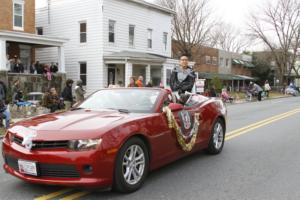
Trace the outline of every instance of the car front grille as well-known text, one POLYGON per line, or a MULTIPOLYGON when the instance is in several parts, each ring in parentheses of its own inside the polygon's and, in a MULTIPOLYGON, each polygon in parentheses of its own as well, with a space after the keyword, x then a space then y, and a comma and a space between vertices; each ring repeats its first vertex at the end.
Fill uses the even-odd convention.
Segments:
MULTIPOLYGON (((68 148, 68 140, 64 140, 62 141, 33 141, 32 149, 36 149, 53 148, 68 148)), ((15 135, 14 137, 13 135, 13 142, 15 142, 17 144, 22 145, 23 138, 15 135)))
MULTIPOLYGON (((79 173, 74 165, 56 164, 41 163, 37 163, 38 175, 41 177, 48 177, 67 178, 78 178, 80 177, 79 173)), ((6 154, 5 159, 5 163, 10 167, 17 171, 19 171, 18 162, 19 161, 15 158, 11 156, 7 156, 6 154)))
POLYGON ((79 174, 74 165, 65 165, 49 164, 41 163, 40 165, 39 163, 40 176, 45 177, 55 177, 72 178, 78 178, 80 177, 79 174))

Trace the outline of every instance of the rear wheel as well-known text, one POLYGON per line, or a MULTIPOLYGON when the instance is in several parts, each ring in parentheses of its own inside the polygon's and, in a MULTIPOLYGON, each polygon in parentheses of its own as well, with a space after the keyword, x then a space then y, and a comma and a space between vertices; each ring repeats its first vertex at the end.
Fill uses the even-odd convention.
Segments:
POLYGON ((209 142, 208 148, 205 150, 210 154, 218 154, 221 152, 224 145, 225 137, 225 127, 223 122, 221 119, 217 119, 213 126, 211 134, 211 138, 209 142))
POLYGON ((123 145, 118 154, 116 162, 114 177, 114 183, 113 187, 116 191, 126 193, 133 192, 141 187, 147 175, 149 167, 149 157, 147 148, 145 144, 141 139, 135 137, 130 139, 123 145))

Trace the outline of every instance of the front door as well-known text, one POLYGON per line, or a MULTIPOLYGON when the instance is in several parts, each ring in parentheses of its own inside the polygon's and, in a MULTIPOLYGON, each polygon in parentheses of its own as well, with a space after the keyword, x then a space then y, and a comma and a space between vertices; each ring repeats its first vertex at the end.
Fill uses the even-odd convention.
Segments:
POLYGON ((108 86, 111 85, 115 85, 115 78, 116 72, 116 68, 115 67, 113 68, 108 68, 108 86))

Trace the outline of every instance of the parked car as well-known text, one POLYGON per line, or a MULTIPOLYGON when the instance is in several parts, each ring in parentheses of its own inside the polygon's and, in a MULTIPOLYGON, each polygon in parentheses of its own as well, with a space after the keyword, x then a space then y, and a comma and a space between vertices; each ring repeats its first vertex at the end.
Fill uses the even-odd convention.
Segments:
POLYGON ((212 99, 199 95, 192 95, 184 105, 177 103, 170 91, 164 89, 144 88, 113 88, 98 91, 93 94, 77 107, 65 112, 44 115, 29 119, 18 123, 8 130, 3 140, 2 150, 5 162, 4 167, 6 172, 23 180, 34 183, 72 186, 95 187, 111 187, 117 191, 124 192, 132 192, 141 187, 149 171, 159 168, 182 157, 204 149, 211 154, 217 154, 221 152, 224 144, 226 125, 226 108, 221 100, 212 99))

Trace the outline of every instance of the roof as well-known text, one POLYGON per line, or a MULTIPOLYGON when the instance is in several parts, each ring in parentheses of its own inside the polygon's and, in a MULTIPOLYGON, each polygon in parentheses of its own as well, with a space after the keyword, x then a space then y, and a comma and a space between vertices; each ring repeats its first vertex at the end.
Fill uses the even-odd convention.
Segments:
POLYGON ((12 31, 0 30, 0 38, 3 38, 8 41, 20 42, 34 44, 50 46, 62 46, 65 42, 69 41, 67 40, 69 39, 56 37, 41 35, 27 33, 19 32, 12 31))
POLYGON ((132 60, 149 61, 163 62, 168 58, 163 56, 152 54, 139 52, 129 51, 120 51, 122 52, 117 52, 104 56, 104 60, 108 60, 112 59, 117 60, 132 60))
POLYGON ((245 62, 244 60, 245 65, 244 63, 244 66, 250 68, 254 68, 255 67, 252 63, 248 62, 245 62))
POLYGON ((142 5, 146 7, 152 8, 158 10, 171 14, 176 14, 176 12, 174 10, 164 7, 160 5, 155 4, 147 2, 143 0, 127 0, 141 5, 142 5))
POLYGON ((237 65, 242 65, 249 68, 254 68, 255 66, 250 62, 237 59, 232 59, 232 64, 237 65))
POLYGON ((248 76, 240 75, 227 74, 213 73, 202 72, 198 72, 198 78, 211 79, 215 78, 216 77, 222 80, 254 80, 254 78, 248 76))

